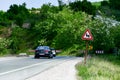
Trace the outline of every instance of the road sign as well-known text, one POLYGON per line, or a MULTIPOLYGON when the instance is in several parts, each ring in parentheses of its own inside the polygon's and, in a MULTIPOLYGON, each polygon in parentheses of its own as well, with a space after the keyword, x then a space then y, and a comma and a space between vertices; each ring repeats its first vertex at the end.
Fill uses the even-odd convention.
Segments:
POLYGON ((88 40, 93 40, 93 37, 89 29, 88 28, 82 36, 82 40, 86 40, 86 50, 84 60, 84 64, 86 64, 86 62, 88 51, 89 47, 88 46, 88 40))
POLYGON ((82 40, 93 40, 93 37, 89 29, 88 28, 82 36, 82 40))
POLYGON ((89 50, 92 50, 93 48, 93 46, 89 46, 89 50))

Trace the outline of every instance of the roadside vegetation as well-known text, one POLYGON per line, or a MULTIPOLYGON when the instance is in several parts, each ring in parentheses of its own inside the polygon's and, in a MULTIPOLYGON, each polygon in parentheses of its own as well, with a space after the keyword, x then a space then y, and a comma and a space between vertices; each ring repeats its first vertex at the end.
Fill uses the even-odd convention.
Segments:
POLYGON ((89 41, 89 46, 92 46, 92 49, 88 49, 91 54, 94 54, 96 50, 103 50, 105 55, 98 56, 98 55, 93 56, 88 60, 86 65, 80 64, 77 65, 78 73, 81 79, 86 80, 120 80, 120 56, 111 55, 113 54, 120 55, 120 6, 120 1, 118 0, 107 0, 99 2, 92 3, 86 0, 76 0, 73 2, 69 2, 69 4, 64 3, 62 0, 58 0, 58 6, 55 6, 50 3, 46 4, 44 4, 39 8, 26 9, 26 3, 24 3, 20 5, 15 4, 11 5, 9 9, 5 12, 6 11, 0 11, 0 56, 9 55, 16 55, 20 53, 25 52, 29 54, 33 54, 35 48, 39 45, 46 45, 62 51, 59 55, 80 56, 84 56, 85 45, 85 41, 82 40, 81 37, 86 29, 89 28, 94 38, 94 40, 93 41, 89 41))
POLYGON ((118 56, 112 55, 95 55, 91 57, 91 58, 87 60, 87 64, 86 65, 82 63, 77 64, 76 67, 77 68, 79 77, 78 80, 120 80, 120 73, 119 75, 120 71, 120 58, 118 56))
POLYGON ((87 28, 89 28, 93 34, 94 40, 89 42, 89 45, 94 47, 93 48, 92 52, 95 52, 95 50, 105 50, 103 51, 107 53, 111 52, 110 53, 114 52, 114 49, 118 49, 115 51, 120 51, 120 36, 119 38, 120 32, 120 24, 117 22, 112 21, 115 20, 119 20, 119 2, 120 1, 116 0, 117 3, 114 2, 114 0, 105 1, 94 3, 92 3, 86 0, 81 1, 79 0, 73 2, 69 2, 69 4, 65 4, 62 0, 58 0, 58 6, 55 6, 50 3, 46 4, 44 4, 39 8, 26 9, 26 3, 24 3, 20 5, 15 4, 11 5, 9 9, 5 12, 4 11, 0 11, 0 55, 9 54, 18 54, 21 52, 27 52, 36 48, 36 46, 41 45, 47 45, 55 48, 56 49, 61 50, 64 52, 62 54, 70 55, 81 56, 82 52, 82 51, 79 50, 85 50, 85 42, 81 40, 81 37, 84 32, 87 28), (81 53, 80 55, 78 54, 81 53))

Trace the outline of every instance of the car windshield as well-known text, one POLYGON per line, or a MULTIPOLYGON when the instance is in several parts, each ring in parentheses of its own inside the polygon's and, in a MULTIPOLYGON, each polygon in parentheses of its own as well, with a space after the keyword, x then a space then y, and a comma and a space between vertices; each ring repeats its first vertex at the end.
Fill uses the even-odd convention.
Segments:
POLYGON ((44 49, 45 50, 49 50, 49 46, 39 46, 35 49, 38 50, 44 49))

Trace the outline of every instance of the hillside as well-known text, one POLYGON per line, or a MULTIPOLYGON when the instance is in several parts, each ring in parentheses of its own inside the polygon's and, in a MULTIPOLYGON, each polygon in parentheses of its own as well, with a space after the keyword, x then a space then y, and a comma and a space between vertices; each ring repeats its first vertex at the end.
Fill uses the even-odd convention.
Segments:
MULTIPOLYGON (((17 54, 21 52, 27 52, 31 49, 35 49, 36 46, 41 45, 47 45, 53 47, 57 49, 63 50, 63 55, 65 50, 65 54, 70 55, 76 55, 78 56, 84 52, 80 52, 80 50, 85 50, 85 41, 82 40, 81 37, 85 30, 88 28, 90 29, 93 35, 94 39, 93 41, 89 41, 89 45, 93 47, 94 48, 89 51, 95 53, 96 50, 104 50, 105 53, 114 52, 114 48, 120 49, 119 43, 120 45, 119 39, 120 31, 119 33, 120 28, 119 27, 120 25, 109 25, 112 23, 105 19, 102 21, 98 18, 95 18, 96 12, 102 16, 104 18, 106 18, 106 15, 110 16, 109 14, 110 14, 111 9, 108 8, 99 3, 93 3, 93 4, 85 0, 86 1, 79 1, 73 2, 68 5, 64 4, 59 4, 59 6, 54 6, 50 4, 44 4, 41 8, 37 9, 34 8, 30 10, 26 8, 26 4, 24 3, 20 5, 13 4, 7 12, 0 11, 0 18, 1 16, 0 23, 0 47, 1 51, 0 54, 2 55, 11 53, 12 54, 17 54), (101 13, 98 13, 100 9, 101 13), (105 15, 101 15, 103 14, 107 14, 105 15), (78 5, 83 4, 80 6, 78 5)), ((117 19, 116 16, 115 19, 117 19)))

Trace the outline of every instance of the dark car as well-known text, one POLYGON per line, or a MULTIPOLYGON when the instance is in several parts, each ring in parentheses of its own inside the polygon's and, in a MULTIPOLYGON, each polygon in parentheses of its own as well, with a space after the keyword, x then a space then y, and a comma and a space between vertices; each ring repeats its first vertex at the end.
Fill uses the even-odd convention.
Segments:
POLYGON ((43 57, 53 58, 53 54, 49 46, 38 46, 35 50, 35 54, 34 58, 38 58, 43 57))

